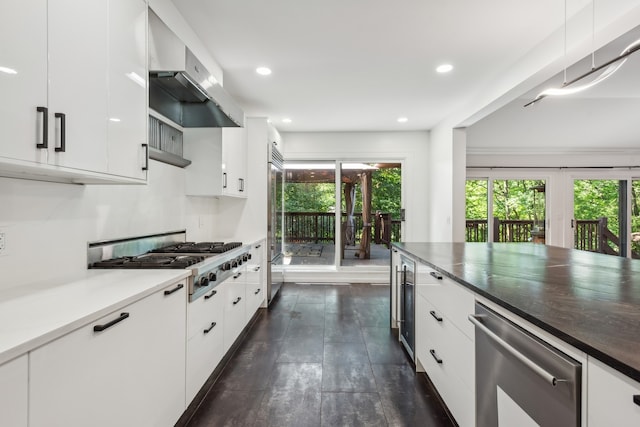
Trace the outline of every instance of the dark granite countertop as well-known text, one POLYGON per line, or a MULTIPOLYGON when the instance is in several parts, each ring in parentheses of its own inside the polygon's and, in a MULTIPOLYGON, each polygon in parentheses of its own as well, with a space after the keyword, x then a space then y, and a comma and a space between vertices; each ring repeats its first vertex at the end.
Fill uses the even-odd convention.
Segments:
POLYGON ((397 243, 393 245, 410 254, 478 294, 483 296, 526 320, 632 378, 640 382, 640 261, 570 249, 529 243, 397 243))

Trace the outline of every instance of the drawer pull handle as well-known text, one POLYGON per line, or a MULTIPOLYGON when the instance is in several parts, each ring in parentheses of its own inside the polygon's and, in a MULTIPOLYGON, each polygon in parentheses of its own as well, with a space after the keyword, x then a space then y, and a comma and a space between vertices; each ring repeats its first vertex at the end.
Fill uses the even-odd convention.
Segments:
POLYGON ((255 246, 255 249, 259 249, 261 246, 261 244, 259 244, 255 246))
POLYGON ((259 271, 261 267, 259 266, 254 269, 255 272, 259 271))
POLYGON ((254 295, 256 295, 260 293, 261 289, 259 287, 254 293, 254 295))
POLYGON ((165 297, 167 295, 170 295, 178 291, 184 287, 184 285, 183 284, 179 284, 174 288, 169 290, 165 290, 164 293, 165 297))
POLYGON ((439 322, 442 322, 443 320, 443 318, 438 316, 435 311, 430 311, 431 316, 436 320, 439 322))
POLYGON ((633 401, 636 405, 640 406, 640 395, 634 395, 633 397, 633 401))
POLYGON ((242 272, 238 272, 237 274, 233 276, 233 279, 235 279, 239 278, 242 274, 242 272))
POLYGON ((234 305, 238 304, 241 300, 241 297, 237 297, 237 299, 233 302, 233 306, 234 305))
POLYGON ((443 360, 439 358, 436 354, 435 350, 433 349, 431 349, 430 352, 432 356, 438 364, 442 364, 443 362, 443 360))
POLYGON ((217 292, 216 290, 212 290, 212 292, 206 295, 205 295, 204 299, 207 300, 205 299, 209 299, 218 293, 217 292))
POLYGON ((442 280, 443 279, 442 275, 434 271, 432 271, 431 270, 430 275, 438 280, 442 280))
POLYGON ((93 329, 95 333, 96 332, 101 332, 107 329, 124 320, 129 317, 129 313, 125 312, 122 312, 119 317, 107 323, 100 325, 95 325, 93 329))
POLYGON ((216 322, 212 322, 209 328, 204 329, 204 334, 206 334, 210 332, 216 325, 217 324, 216 322))
POLYGON ((144 165, 142 168, 143 171, 148 171, 149 167, 149 145, 147 144, 141 144, 145 151, 145 156, 144 154, 145 161, 144 165))

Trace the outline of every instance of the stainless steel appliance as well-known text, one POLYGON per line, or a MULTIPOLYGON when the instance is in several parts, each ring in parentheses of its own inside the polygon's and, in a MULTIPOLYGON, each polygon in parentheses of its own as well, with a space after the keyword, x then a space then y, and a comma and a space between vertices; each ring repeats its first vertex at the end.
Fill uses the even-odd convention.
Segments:
POLYGON ((207 293, 235 273, 239 266, 251 259, 250 245, 244 245, 239 242, 185 242, 186 233, 182 231, 108 241, 102 241, 89 243, 88 252, 88 267, 94 269, 130 269, 183 268, 190 269, 192 273, 188 280, 189 302, 207 293))
POLYGON ((400 259, 401 277, 399 293, 400 311, 399 318, 400 340, 410 356, 414 361, 415 337, 415 262, 410 258, 401 255, 400 259))
POLYGON ((149 10, 149 107, 184 127, 243 127, 245 118, 243 111, 213 76, 177 36, 162 21, 154 12, 149 10))
POLYGON ((538 426, 560 427, 579 426, 581 422, 581 364, 483 305, 476 302, 475 315, 470 315, 469 320, 475 325, 476 375, 476 426, 481 427, 514 426, 538 426))
POLYGON ((275 146, 275 141, 269 145, 267 204, 268 212, 267 245, 269 250, 267 264, 267 294, 269 303, 273 300, 280 288, 284 280, 283 269, 283 259, 284 257, 282 248, 283 236, 283 216, 284 194, 284 161, 282 155, 275 146))

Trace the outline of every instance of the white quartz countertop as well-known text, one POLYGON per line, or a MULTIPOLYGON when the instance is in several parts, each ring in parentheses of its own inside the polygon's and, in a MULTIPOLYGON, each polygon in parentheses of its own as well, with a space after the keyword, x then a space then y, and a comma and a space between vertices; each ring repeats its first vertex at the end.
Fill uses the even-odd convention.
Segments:
POLYGON ((0 364, 10 360, 85 325, 185 278, 191 274, 191 270, 89 270, 81 277, 64 283, 36 284, 7 290, 0 293, 0 364))

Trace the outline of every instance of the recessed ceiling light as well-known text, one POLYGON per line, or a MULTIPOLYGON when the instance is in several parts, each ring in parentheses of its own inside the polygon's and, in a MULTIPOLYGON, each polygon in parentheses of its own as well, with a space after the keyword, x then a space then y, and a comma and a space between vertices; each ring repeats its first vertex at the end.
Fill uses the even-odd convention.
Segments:
POLYGON ((400 117, 396 120, 400 123, 404 123, 408 121, 408 118, 406 117, 400 117))
POLYGON ((436 68, 436 71, 439 73, 447 73, 453 70, 453 66, 450 64, 442 64, 436 68))
POLYGON ((257 73, 264 76, 270 75, 273 72, 267 67, 258 67, 256 70, 257 73))
POLYGON ((282 121, 284 123, 291 123, 292 121, 292 119, 288 118, 283 118, 282 121))

